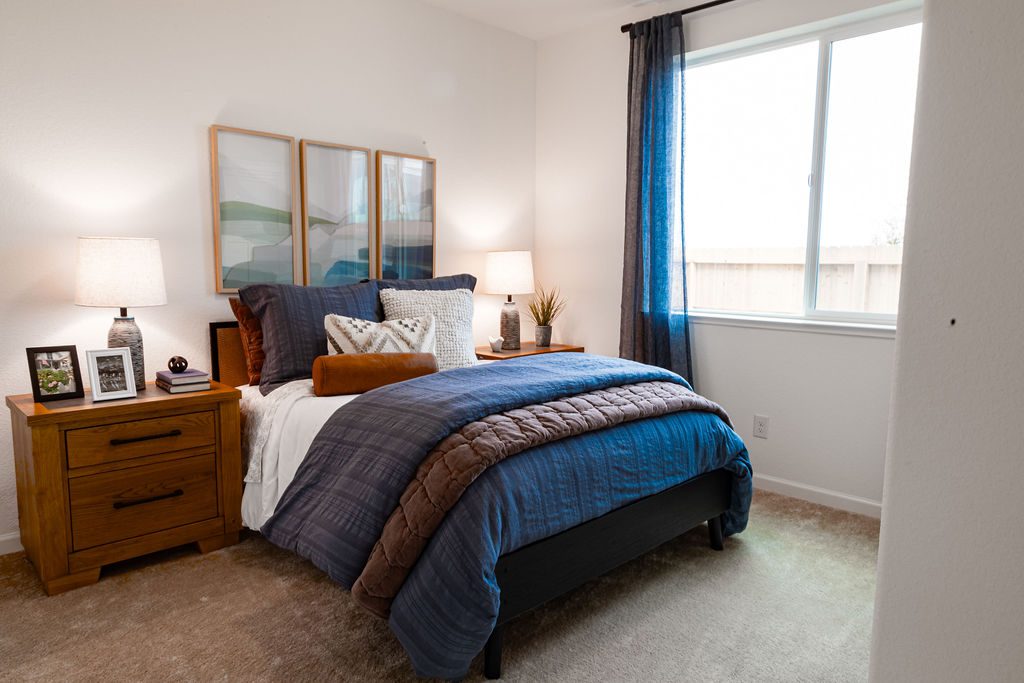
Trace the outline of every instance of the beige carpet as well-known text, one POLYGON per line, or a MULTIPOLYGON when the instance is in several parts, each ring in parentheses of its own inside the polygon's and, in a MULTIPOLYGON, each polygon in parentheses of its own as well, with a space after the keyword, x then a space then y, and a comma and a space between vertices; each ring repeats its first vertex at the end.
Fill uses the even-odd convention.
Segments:
MULTIPOLYGON (((706 532, 701 528, 510 624, 505 635, 504 680, 515 681, 853 681, 866 680, 878 526, 876 521, 772 494, 757 493, 748 531, 727 540, 724 553, 707 548, 706 532)), ((0 557, 0 681, 392 681, 413 679, 404 653, 384 623, 355 607, 348 595, 312 566, 252 535, 237 546, 204 556, 185 548, 108 568, 98 584, 54 597, 45 597, 29 563, 19 554, 0 557)), ((476 660, 469 679, 482 679, 480 658, 476 660)))

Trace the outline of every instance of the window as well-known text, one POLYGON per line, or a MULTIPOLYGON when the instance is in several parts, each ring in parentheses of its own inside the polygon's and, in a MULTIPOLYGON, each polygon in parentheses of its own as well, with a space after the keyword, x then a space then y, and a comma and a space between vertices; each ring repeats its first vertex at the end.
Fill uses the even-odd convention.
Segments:
MULTIPOLYGON (((869 322, 894 322, 898 298, 920 36, 920 23, 879 30, 849 28, 777 47, 716 58, 687 68, 685 88, 684 215, 688 295, 691 309, 753 314, 869 322)), ((681 308, 681 286, 673 300, 681 308)))

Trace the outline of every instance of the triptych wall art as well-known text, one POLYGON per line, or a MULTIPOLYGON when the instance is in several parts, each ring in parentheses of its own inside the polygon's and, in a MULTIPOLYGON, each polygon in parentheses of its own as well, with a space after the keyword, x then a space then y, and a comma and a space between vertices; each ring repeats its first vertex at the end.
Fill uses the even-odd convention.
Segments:
POLYGON ((375 182, 376 199, 371 217, 370 149, 321 141, 301 140, 298 151, 298 175, 296 179, 295 139, 288 136, 216 125, 210 127, 213 213, 217 292, 230 293, 249 283, 289 283, 323 286, 350 284, 369 278, 415 278, 434 276, 436 224, 436 159, 377 150, 375 182))

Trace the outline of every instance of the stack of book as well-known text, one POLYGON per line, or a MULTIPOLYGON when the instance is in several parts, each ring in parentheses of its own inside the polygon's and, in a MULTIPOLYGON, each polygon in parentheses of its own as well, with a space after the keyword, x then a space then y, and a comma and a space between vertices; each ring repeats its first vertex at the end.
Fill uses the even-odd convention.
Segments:
POLYGON ((192 369, 179 373, 173 373, 166 370, 158 371, 156 382, 157 386, 168 392, 173 394, 209 390, 211 387, 208 372, 192 369))

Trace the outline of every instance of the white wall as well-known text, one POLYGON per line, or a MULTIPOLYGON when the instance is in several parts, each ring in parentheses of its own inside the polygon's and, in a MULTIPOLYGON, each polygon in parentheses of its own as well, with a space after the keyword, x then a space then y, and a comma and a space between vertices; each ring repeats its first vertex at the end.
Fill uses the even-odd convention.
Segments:
POLYGON ((1024 276, 1020 263, 1024 250, 1024 131, 1019 114, 1024 108, 1024 46, 1020 39, 1024 4, 1017 0, 966 3, 955 0, 929 0, 926 4, 918 114, 914 148, 891 427, 889 440, 871 668, 874 681, 1020 681, 1024 667, 1024 584, 1020 579, 1024 562, 1024 494, 1024 452, 1020 428, 1024 397, 1024 318, 1021 307, 1024 276))
POLYGON ((818 333, 781 331, 694 323, 692 336, 697 389, 725 405, 750 450, 757 486, 817 502, 876 516, 880 513, 893 351, 893 339, 818 333), (768 440, 752 438, 753 414, 767 415, 771 420, 768 440))
MULTIPOLYGON (((758 485, 868 514, 880 513, 893 340, 700 324, 693 327, 698 389, 728 409, 750 450, 758 485), (750 438, 754 412, 771 417, 770 438, 766 441, 750 438)), ((618 31, 619 24, 695 4, 678 0, 630 9, 616 21, 606 21, 539 43, 537 58, 537 198, 536 267, 541 281, 559 286, 569 299, 569 308, 555 328, 555 338, 581 344, 598 353, 617 354, 622 265, 625 173, 626 82, 629 39, 618 31)), ((828 19, 881 5, 877 0, 759 0, 704 11, 687 22, 688 50, 702 49, 828 19)))
MULTIPOLYGON (((84 362, 84 350, 103 347, 114 310, 79 308, 72 305, 76 235, 147 235, 162 240, 169 305, 135 311, 145 338, 149 376, 173 354, 183 354, 199 367, 209 366, 206 321, 230 319, 226 297, 214 295, 208 125, 219 123, 318 139, 438 157, 438 272, 479 271, 485 249, 531 249, 534 223, 535 45, 530 41, 413 1, 368 2, 355 0, 176 0, 172 2, 14 0, 0 4, 0 394, 30 391, 24 347, 75 343, 84 362)), ((0 553, 14 548, 17 526, 10 425, 5 409, 0 425, 0 553)), ((477 340, 496 329, 500 297, 478 296, 477 340)))

